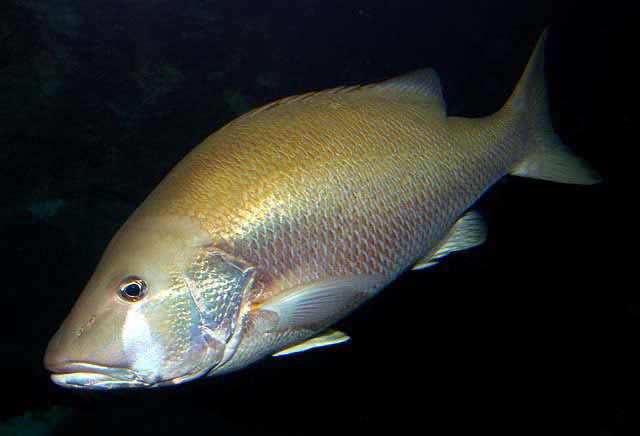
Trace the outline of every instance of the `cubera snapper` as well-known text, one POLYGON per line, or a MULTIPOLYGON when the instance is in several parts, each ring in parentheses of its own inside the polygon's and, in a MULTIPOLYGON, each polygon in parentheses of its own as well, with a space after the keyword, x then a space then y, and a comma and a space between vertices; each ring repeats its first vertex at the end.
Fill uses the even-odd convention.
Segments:
POLYGON ((342 342, 349 336, 329 328, 407 270, 428 267, 450 252, 475 246, 485 239, 484 223, 469 207, 496 181, 508 174, 566 183, 591 184, 600 180, 593 170, 564 146, 552 130, 544 78, 544 33, 511 97, 497 113, 479 120, 447 116, 438 76, 429 68, 373 85, 344 87, 282 99, 241 116, 207 138, 177 164, 116 233, 80 297, 50 343, 44 359, 54 382, 65 387, 99 389, 165 386, 240 369, 268 355, 282 355, 342 342))

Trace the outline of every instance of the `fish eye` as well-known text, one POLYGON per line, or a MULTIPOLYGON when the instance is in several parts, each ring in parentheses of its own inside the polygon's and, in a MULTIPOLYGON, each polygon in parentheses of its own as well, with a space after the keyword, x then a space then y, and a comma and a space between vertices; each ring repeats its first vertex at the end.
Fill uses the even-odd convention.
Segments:
POLYGON ((136 302, 142 299, 146 295, 148 287, 146 282, 142 279, 136 276, 129 276, 124 279, 119 283, 118 288, 118 294, 123 301, 132 302, 136 302))

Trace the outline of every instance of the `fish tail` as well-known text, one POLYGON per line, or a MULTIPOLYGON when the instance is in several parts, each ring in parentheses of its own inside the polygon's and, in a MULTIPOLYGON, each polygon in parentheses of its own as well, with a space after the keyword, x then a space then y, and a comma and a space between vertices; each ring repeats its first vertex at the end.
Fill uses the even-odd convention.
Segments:
POLYGON ((564 183, 588 185, 597 183, 601 180, 599 176, 586 161, 578 157, 565 145, 554 131, 552 126, 545 80, 544 68, 545 46, 549 29, 545 29, 538 42, 523 74, 512 95, 505 105, 523 116, 527 123, 526 145, 525 159, 517 163, 511 174, 520 176, 564 183))

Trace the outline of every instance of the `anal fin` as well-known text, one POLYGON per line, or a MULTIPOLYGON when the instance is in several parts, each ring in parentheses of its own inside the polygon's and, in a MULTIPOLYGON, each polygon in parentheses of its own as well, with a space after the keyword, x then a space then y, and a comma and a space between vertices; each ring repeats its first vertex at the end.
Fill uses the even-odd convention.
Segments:
POLYGON ((486 239, 486 224, 480 215, 474 211, 469 211, 457 220, 443 240, 418 262, 413 266, 412 270, 417 270, 432 266, 438 263, 437 260, 453 252, 467 249, 482 244, 486 239))
POLYGON ((287 348, 276 353, 272 356, 277 357, 309 350, 315 348, 333 345, 348 341, 350 337, 344 333, 333 329, 328 329, 319 335, 307 340, 303 342, 287 348))

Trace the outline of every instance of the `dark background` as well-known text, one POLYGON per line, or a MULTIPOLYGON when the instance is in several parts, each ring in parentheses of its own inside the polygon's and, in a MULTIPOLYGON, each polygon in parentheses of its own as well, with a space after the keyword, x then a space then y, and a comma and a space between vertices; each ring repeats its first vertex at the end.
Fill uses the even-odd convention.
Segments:
POLYGON ((632 12, 622 4, 563 1, 291 1, 169 1, 0 0, 0 246, 2 254, 2 313, 0 317, 0 434, 290 434, 366 432, 389 428, 396 434, 588 434, 607 435, 640 434, 637 348, 640 329, 640 299, 637 294, 634 205, 637 201, 633 168, 637 138, 631 134, 637 50, 633 43, 632 12), (563 140, 596 167, 606 181, 598 186, 578 187, 512 177, 499 182, 477 205, 489 223, 489 241, 476 249, 450 256, 435 268, 407 274, 338 326, 354 339, 347 344, 262 362, 231 375, 160 390, 91 393, 58 388, 41 365, 45 347, 91 274, 105 246, 117 228, 177 161, 210 133, 248 109, 288 95, 342 85, 374 82, 426 66, 434 66, 441 76, 450 114, 478 117, 493 113, 506 100, 526 63, 538 36, 550 24, 547 71, 554 124, 563 140))

